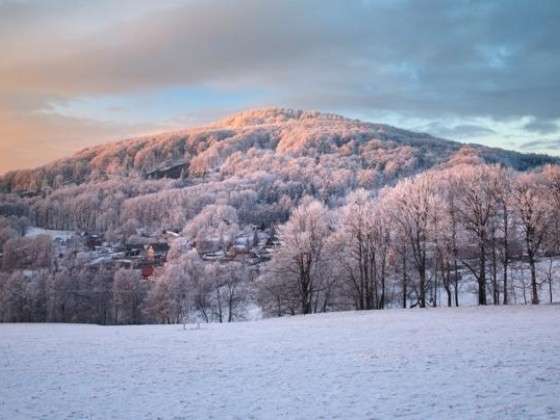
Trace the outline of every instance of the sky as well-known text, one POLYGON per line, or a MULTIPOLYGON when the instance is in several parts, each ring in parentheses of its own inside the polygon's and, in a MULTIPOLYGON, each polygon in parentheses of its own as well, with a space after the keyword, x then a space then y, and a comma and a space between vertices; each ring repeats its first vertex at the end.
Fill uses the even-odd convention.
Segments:
POLYGON ((89 146, 131 136, 201 125, 243 109, 276 106, 332 112, 368 121, 385 123, 463 142, 473 142, 527 152, 560 154, 560 2, 556 0, 446 0, 183 0, 56 1, 0 0, 0 173, 18 168, 33 167, 89 146))

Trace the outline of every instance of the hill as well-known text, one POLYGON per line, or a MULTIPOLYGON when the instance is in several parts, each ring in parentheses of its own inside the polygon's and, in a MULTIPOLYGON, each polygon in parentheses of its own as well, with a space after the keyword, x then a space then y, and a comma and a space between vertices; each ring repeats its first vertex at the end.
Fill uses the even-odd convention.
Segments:
MULTIPOLYGON (((307 166, 319 164, 328 168, 329 172, 350 171, 357 184, 372 187, 384 185, 398 178, 410 175, 449 161, 464 145, 454 142, 381 124, 366 123, 332 114, 286 109, 273 108, 238 113, 208 126, 152 136, 130 139, 85 149, 71 156, 37 168, 10 172, 0 178, 0 191, 35 195, 46 189, 109 179, 113 177, 131 177, 140 179, 179 178, 195 179, 208 176, 212 179, 223 179, 235 176, 243 176, 263 170, 274 173, 289 161, 291 166, 307 166)), ((557 163, 559 159, 543 155, 525 154, 477 145, 469 146, 484 162, 502 164, 518 170, 524 170, 547 163, 557 163)))
POLYGON ((337 115, 279 109, 243 112, 204 127, 98 146, 37 169, 10 173, 2 179, 4 193, 0 193, 0 320, 115 323, 178 322, 189 316, 220 322, 246 319, 255 307, 266 317, 339 310, 464 304, 476 297, 478 304, 555 301, 560 241, 560 165, 544 165, 558 159, 458 143, 388 126, 347 119, 337 115))

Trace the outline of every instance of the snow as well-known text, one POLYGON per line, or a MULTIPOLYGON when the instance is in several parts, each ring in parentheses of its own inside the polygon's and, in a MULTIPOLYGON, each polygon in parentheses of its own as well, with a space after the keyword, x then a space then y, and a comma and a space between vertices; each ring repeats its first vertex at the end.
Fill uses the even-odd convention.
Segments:
POLYGON ((291 418, 362 419, 395 417, 416 418, 559 418, 560 411, 560 305, 545 305, 538 307, 529 306, 448 308, 334 313, 231 324, 190 326, 185 330, 179 325, 109 327, 65 324, 0 324, 0 419, 54 418, 58 419, 165 418, 260 418, 291 418))
POLYGON ((25 235, 27 237, 33 237, 41 235, 47 235, 51 237, 51 239, 59 239, 64 241, 69 239, 76 234, 74 231, 58 230, 53 230, 45 229, 33 226, 27 228, 25 235))

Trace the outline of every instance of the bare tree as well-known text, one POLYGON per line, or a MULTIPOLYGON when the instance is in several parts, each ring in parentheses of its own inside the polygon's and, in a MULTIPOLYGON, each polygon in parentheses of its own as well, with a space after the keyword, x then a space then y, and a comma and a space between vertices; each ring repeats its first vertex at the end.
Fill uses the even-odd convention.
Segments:
POLYGON ((347 199, 347 205, 341 209, 340 226, 337 239, 346 245, 342 248, 341 262, 344 267, 345 275, 349 285, 356 309, 371 309, 378 306, 377 290, 378 282, 377 260, 379 256, 375 237, 378 233, 375 226, 375 220, 377 216, 377 208, 365 190, 359 190, 350 194, 347 199))
POLYGON ((501 244, 502 284, 503 304, 506 305, 509 303, 508 294, 508 271, 511 258, 511 243, 514 230, 511 225, 513 221, 511 204, 512 196, 512 183, 513 175, 510 169, 500 168, 497 178, 496 187, 496 212, 498 229, 501 234, 501 244))
POLYGON ((294 210, 287 223, 280 228, 279 236, 281 245, 274 254, 271 264, 271 268, 278 276, 284 276, 287 281, 293 280, 295 284, 294 291, 299 298, 301 313, 306 314, 311 313, 313 309, 313 300, 317 291, 318 275, 318 267, 324 263, 325 256, 323 252, 327 239, 331 232, 327 211, 322 204, 314 200, 306 200, 294 210))
POLYGON ((425 173, 413 179, 409 179, 399 182, 393 189, 385 190, 382 196, 383 204, 391 216, 393 221, 400 226, 410 247, 413 262, 419 277, 419 292, 418 303, 420 307, 426 307, 426 293, 428 261, 428 254, 433 243, 433 236, 436 226, 437 196, 433 174, 425 173))
POLYGON ((139 270, 120 269, 115 273, 113 285, 113 293, 114 319, 116 323, 135 324, 142 322, 142 306, 147 290, 146 283, 139 270))
POLYGON ((487 250, 491 220, 495 213, 496 202, 495 198, 497 167, 481 166, 465 166, 459 174, 459 192, 460 202, 459 211, 462 223, 475 242, 477 251, 478 267, 475 266, 464 257, 461 262, 472 272, 478 282, 478 304, 487 305, 486 288, 487 250))
POLYGON ((544 186, 539 174, 530 173, 528 174, 519 175, 515 181, 513 192, 513 196, 515 208, 524 238, 526 255, 529 263, 531 278, 531 300, 532 304, 538 304, 539 300, 536 275, 536 259, 549 228, 548 223, 550 216, 550 209, 548 201, 544 198, 547 192, 544 186))

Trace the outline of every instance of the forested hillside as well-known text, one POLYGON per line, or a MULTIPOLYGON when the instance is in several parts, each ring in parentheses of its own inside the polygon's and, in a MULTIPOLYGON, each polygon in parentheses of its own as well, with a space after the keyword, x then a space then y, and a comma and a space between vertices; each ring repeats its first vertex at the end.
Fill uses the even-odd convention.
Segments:
POLYGON ((477 295, 478 303, 508 303, 508 297, 538 302, 548 283, 547 298, 553 299, 553 280, 559 240, 560 176, 557 158, 462 144, 379 124, 372 124, 328 114, 281 109, 246 111, 205 127, 93 147, 39 168, 12 172, 0 177, 0 246, 3 254, 0 276, 0 320, 48 320, 110 323, 177 322, 189 317, 220 321, 244 319, 257 310, 270 316, 354 308, 359 309, 438 305, 441 292, 447 304, 459 304, 460 287, 477 295), (508 278, 509 271, 526 267, 529 274, 522 290, 508 278), (546 261, 550 261, 548 274, 537 272, 546 261))
MULTIPOLYGON (((356 182, 365 186, 382 185, 395 178, 423 170, 445 161, 462 146, 458 143, 436 138, 426 134, 407 131, 380 124, 373 124, 344 118, 338 115, 282 109, 267 109, 240 113, 206 127, 128 140, 85 149, 72 156, 35 169, 13 171, 1 177, 0 191, 35 194, 70 185, 121 177, 147 178, 165 176, 165 171, 176 166, 182 166, 184 178, 196 178, 211 174, 219 175, 219 179, 241 176, 260 170, 275 171, 289 159, 294 168, 310 163, 305 158, 317 158, 317 165, 328 170, 348 170, 357 178, 356 182)), ((521 170, 559 160, 545 155, 524 154, 472 144, 486 163, 499 163, 521 170)), ((169 174, 176 178, 182 175, 179 171, 169 174)))

